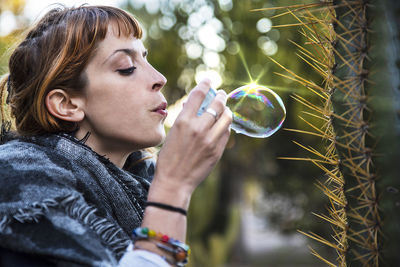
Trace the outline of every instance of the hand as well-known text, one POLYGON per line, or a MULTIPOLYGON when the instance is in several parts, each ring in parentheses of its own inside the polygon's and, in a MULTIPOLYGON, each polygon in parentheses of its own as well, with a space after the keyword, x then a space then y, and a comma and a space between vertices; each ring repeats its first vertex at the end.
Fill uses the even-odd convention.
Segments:
MULTIPOLYGON (((171 129, 159 154, 155 176, 153 181, 152 188, 157 187, 157 194, 149 194, 149 199, 155 197, 161 199, 156 195, 160 193, 165 195, 166 191, 171 191, 178 200, 181 193, 185 196, 190 196, 199 183, 206 178, 222 155, 230 134, 230 125, 232 121, 232 113, 226 106, 226 93, 220 89, 209 107, 213 109, 217 112, 217 118, 205 111, 201 116, 197 116, 197 112, 210 87, 210 81, 204 80, 195 87, 191 92, 186 103, 171 129)), ((179 205, 179 199, 176 203, 173 199, 168 199, 171 204, 179 205)))

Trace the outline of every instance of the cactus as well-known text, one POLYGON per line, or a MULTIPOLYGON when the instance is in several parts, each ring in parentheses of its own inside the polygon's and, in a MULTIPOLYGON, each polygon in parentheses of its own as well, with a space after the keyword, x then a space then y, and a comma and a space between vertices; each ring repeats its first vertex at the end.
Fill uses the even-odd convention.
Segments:
POLYGON ((399 5, 392 1, 385 2, 360 0, 327 0, 316 3, 288 6, 283 14, 290 14, 298 21, 290 25, 301 25, 300 31, 306 40, 305 44, 295 44, 299 50, 299 57, 312 67, 322 79, 314 81, 308 80, 279 64, 288 74, 279 75, 296 81, 315 94, 313 99, 294 94, 295 99, 301 103, 308 109, 301 118, 311 130, 295 129, 290 130, 320 137, 324 142, 324 146, 317 149, 295 142, 300 146, 310 152, 314 157, 299 159, 310 161, 324 171, 326 180, 318 185, 329 199, 328 215, 320 214, 316 215, 332 225, 333 232, 331 238, 325 238, 313 233, 303 233, 308 236, 334 249, 337 255, 336 263, 328 260, 313 249, 313 254, 330 266, 394 266, 400 262, 396 244, 400 233, 399 216, 395 209, 399 207, 398 195, 400 180, 396 178, 394 158, 399 158, 400 144, 398 109, 400 102, 398 87, 399 70, 394 63, 399 49, 398 41, 391 32, 398 30, 393 18, 393 13, 399 5))

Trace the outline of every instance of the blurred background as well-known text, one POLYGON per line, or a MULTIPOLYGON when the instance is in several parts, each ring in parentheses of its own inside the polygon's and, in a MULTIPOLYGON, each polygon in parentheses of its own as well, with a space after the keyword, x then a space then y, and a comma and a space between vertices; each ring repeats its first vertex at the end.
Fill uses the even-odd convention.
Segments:
POLYGON ((192 248, 190 266, 323 266, 321 262, 310 254, 308 246, 312 246, 328 259, 334 257, 333 252, 302 235, 298 230, 314 232, 327 237, 331 228, 311 213, 324 213, 327 200, 315 184, 324 174, 310 163, 278 159, 280 157, 307 157, 307 153, 294 144, 292 139, 318 148, 320 139, 287 131, 285 128, 303 128, 297 114, 304 108, 290 97, 294 93, 305 95, 309 93, 290 80, 275 74, 282 71, 270 58, 305 77, 315 80, 319 77, 296 56, 296 48, 289 40, 299 43, 305 43, 297 27, 275 27, 293 22, 293 18, 286 16, 271 19, 275 10, 251 11, 255 9, 294 4, 292 0, 240 0, 110 0, 98 1, 0 0, 0 75, 7 73, 7 60, 13 47, 25 29, 55 3, 62 3, 68 6, 78 6, 84 3, 113 5, 129 11, 141 22, 144 29, 144 42, 149 51, 148 61, 169 79, 164 91, 169 103, 169 117, 166 123, 167 131, 182 106, 182 99, 202 77, 210 77, 214 87, 223 89, 229 92, 240 86, 255 81, 272 89, 281 96, 286 107, 287 116, 282 128, 271 137, 264 139, 251 138, 233 133, 222 159, 210 176, 194 194, 190 210, 188 241, 192 248))

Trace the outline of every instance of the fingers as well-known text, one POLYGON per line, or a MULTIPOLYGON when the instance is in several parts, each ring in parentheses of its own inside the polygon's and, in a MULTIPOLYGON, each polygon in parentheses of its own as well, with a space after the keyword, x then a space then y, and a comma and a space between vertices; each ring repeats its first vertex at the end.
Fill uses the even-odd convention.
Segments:
POLYGON ((218 140, 218 142, 216 146, 218 153, 220 153, 220 157, 221 157, 229 140, 230 135, 231 131, 229 127, 226 131, 222 132, 222 134, 218 140))
POLYGON ((216 96, 207 109, 202 115, 203 116, 208 117, 206 122, 206 126, 210 127, 219 120, 225 109, 226 106, 227 96, 224 90, 218 90, 216 96))
POLYGON ((226 107, 227 95, 224 90, 218 90, 214 98, 206 110, 202 115, 198 116, 198 111, 206 95, 210 89, 210 80, 206 79, 198 84, 190 93, 182 111, 177 121, 182 121, 187 123, 196 121, 193 126, 198 130, 195 130, 209 136, 210 139, 215 141, 223 135, 223 132, 227 130, 232 120, 232 115, 230 110, 226 107))
POLYGON ((232 113, 230 109, 228 107, 224 106, 224 111, 220 116, 213 126, 212 126, 210 135, 212 140, 216 140, 218 142, 217 140, 223 137, 226 133, 230 131, 230 126, 232 122, 232 113))
POLYGON ((182 111, 182 113, 186 114, 190 116, 196 115, 199 108, 200 108, 201 104, 205 97, 210 87, 210 85, 211 81, 207 79, 203 79, 190 93, 182 111))
POLYGON ((213 126, 212 133, 214 139, 212 139, 215 144, 215 150, 218 156, 218 160, 222 155, 224 151, 229 139, 231 130, 229 126, 230 126, 232 119, 232 114, 228 107, 226 109, 227 111, 223 113, 217 123, 213 126))

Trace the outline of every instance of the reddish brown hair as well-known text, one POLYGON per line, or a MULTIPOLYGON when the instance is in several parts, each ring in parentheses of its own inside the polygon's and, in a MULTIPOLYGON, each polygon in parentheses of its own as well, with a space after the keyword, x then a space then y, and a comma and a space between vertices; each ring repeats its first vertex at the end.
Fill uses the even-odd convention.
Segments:
POLYGON ((9 78, 7 75, 0 83, 0 95, 3 96, 8 84, 10 92, 9 96, 12 114, 15 119, 16 128, 20 134, 27 135, 61 132, 69 132, 76 129, 76 124, 58 119, 50 114, 45 105, 45 96, 53 89, 62 89, 72 94, 81 92, 87 83, 84 70, 88 62, 93 55, 99 42, 104 40, 110 23, 116 23, 120 35, 142 38, 142 31, 140 25, 134 17, 121 9, 105 6, 83 6, 75 8, 58 7, 50 11, 30 29, 26 37, 17 47, 12 54, 9 61, 9 78))

